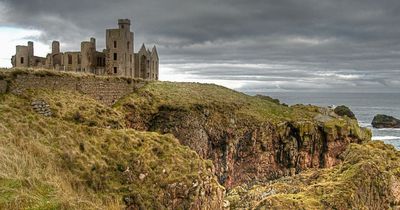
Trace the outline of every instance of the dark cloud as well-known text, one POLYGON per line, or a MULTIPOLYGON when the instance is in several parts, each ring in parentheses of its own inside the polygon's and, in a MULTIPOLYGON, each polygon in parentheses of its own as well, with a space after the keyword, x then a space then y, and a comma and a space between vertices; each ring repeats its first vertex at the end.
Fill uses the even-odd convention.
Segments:
POLYGON ((395 91, 399 89, 400 63, 400 1, 396 0, 279 0, 165 0, 161 1, 149 0, 70 0, 66 1, 42 0, 0 0, 6 7, 0 23, 20 27, 37 29, 44 32, 39 41, 48 43, 53 39, 60 39, 68 49, 78 49, 81 40, 94 36, 98 38, 99 48, 104 46, 105 28, 114 27, 118 18, 129 18, 133 20, 133 27, 136 37, 136 49, 142 42, 158 45, 163 69, 168 69, 165 73, 181 74, 187 80, 223 80, 241 84, 240 88, 247 89, 280 88, 284 90, 322 88, 329 90, 383 90, 395 91))

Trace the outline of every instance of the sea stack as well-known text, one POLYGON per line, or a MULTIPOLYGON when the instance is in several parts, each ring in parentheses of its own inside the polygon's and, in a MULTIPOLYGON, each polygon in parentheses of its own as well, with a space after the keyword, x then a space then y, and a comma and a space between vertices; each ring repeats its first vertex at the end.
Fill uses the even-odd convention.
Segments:
POLYGON ((372 126, 375 128, 400 128, 400 120, 395 118, 391 116, 379 114, 375 116, 372 122, 372 126))

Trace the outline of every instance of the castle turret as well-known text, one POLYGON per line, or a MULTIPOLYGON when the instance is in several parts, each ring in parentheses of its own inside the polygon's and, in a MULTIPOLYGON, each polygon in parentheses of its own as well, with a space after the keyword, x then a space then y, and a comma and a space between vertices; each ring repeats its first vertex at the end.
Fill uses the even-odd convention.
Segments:
POLYGON ((28 54, 31 59, 34 55, 34 43, 31 41, 29 41, 28 44, 28 54))
POLYGON ((60 53, 60 43, 57 41, 53 41, 52 44, 52 54, 56 54, 60 53))
POLYGON ((124 29, 130 31, 130 27, 131 23, 129 19, 119 19, 118 21, 119 29, 124 29))

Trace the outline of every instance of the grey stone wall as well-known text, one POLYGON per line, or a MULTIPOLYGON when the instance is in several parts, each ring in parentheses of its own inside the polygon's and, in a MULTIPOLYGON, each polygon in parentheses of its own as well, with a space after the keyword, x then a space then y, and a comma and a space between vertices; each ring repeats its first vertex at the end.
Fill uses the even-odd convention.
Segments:
MULTIPOLYGON (((10 81, 8 91, 14 94, 20 94, 29 89, 42 89, 59 90, 78 91, 95 99, 106 105, 110 106, 123 97, 131 93, 136 89, 146 84, 146 81, 140 80, 135 80, 123 78, 111 77, 82 76, 56 75, 46 75, 24 74, 20 74, 14 76, 10 81)), ((0 79, 0 93, 7 91, 7 85, 6 81, 0 79)))

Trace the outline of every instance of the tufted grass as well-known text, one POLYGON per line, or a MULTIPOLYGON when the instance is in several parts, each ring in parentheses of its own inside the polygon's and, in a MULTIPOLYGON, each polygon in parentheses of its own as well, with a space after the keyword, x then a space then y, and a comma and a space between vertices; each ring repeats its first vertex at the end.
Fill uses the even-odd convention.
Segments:
MULTIPOLYGON (((28 92, 21 96, 6 94, 0 95, 0 209, 120 209, 124 207, 123 198, 127 196, 134 197, 141 206, 150 209, 163 208, 168 185, 180 184, 189 188, 195 183, 210 177, 210 185, 216 188, 221 188, 212 174, 212 162, 200 159, 197 154, 188 148, 180 145, 173 136, 147 132, 139 132, 125 128, 120 118, 120 114, 110 108, 97 103, 93 100, 77 93, 67 92, 51 92, 42 90, 28 92), (34 112, 30 104, 32 100, 38 98, 47 101, 55 114, 53 117, 45 117, 34 112), (71 117, 76 111, 80 112, 83 121, 76 121, 71 117), (110 120, 118 122, 118 126, 113 128, 108 125, 110 120), (146 174, 143 180, 139 179, 141 174, 146 174), (97 125, 89 124, 93 120, 97 125)), ((196 198, 198 191, 193 191, 181 201, 183 206, 188 205, 192 199, 196 198)))

